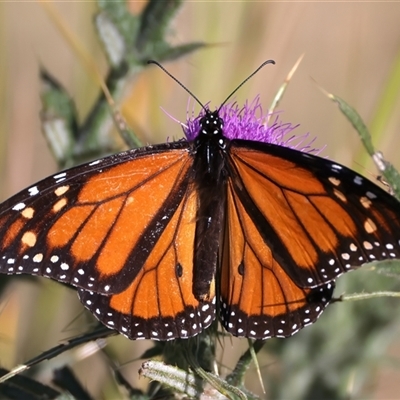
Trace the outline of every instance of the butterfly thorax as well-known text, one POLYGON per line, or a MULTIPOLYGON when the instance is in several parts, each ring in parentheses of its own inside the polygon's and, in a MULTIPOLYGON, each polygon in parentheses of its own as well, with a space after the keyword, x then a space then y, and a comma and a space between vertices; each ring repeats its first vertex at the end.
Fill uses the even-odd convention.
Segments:
POLYGON ((201 167, 195 171, 201 171, 201 174, 205 173, 207 179, 216 183, 220 183, 222 170, 221 169, 224 163, 224 154, 229 140, 223 135, 223 127, 224 123, 218 114, 218 110, 211 112, 207 110, 205 115, 200 120, 200 125, 199 132, 194 144, 197 162, 195 163, 203 165, 196 165, 196 167, 201 167))

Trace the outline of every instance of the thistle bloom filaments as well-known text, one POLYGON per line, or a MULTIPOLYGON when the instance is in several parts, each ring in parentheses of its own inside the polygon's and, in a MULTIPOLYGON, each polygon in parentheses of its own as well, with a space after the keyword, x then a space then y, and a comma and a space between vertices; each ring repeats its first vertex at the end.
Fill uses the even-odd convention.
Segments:
MULTIPOLYGON (((283 146, 306 152, 318 154, 323 149, 317 149, 312 147, 315 137, 310 140, 309 133, 301 135, 296 135, 291 133, 300 125, 293 125, 289 123, 284 123, 279 120, 280 113, 276 112, 272 113, 264 113, 259 96, 257 96, 251 103, 247 101, 241 108, 236 102, 224 104, 219 113, 224 122, 224 135, 229 139, 241 139, 264 142, 283 146)), ((200 120, 205 114, 203 109, 196 118, 193 113, 187 116, 186 126, 182 124, 185 136, 190 141, 194 140, 199 131, 200 125, 200 120)))

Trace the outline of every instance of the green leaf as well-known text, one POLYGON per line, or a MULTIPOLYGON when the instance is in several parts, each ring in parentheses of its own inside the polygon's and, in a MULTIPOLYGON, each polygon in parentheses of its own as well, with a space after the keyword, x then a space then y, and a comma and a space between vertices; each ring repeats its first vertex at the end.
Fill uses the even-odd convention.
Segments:
POLYGON ((391 277, 394 277, 400 279, 400 260, 394 260, 384 260, 382 261, 365 264, 365 268, 369 268, 369 269, 377 272, 377 273, 391 277))
POLYGON ((135 42, 136 50, 143 55, 149 54, 155 50, 151 50, 155 44, 160 47, 169 47, 165 39, 166 30, 167 30, 170 19, 175 15, 182 3, 182 0, 166 0, 162 1, 156 0, 150 0, 142 13, 140 20, 140 25, 135 42))
POLYGON ((368 129, 360 116, 355 109, 348 104, 342 99, 330 93, 328 97, 338 104, 339 108, 356 130, 360 137, 365 148, 375 163, 380 173, 383 175, 395 196, 400 200, 400 173, 394 168, 392 164, 384 159, 382 153, 376 151, 373 145, 370 133, 369 133, 368 129))
POLYGON ((193 52, 208 46, 206 43, 200 42, 195 42, 193 43, 187 44, 174 47, 170 47, 155 49, 156 55, 156 60, 160 62, 167 61, 171 61, 182 57, 193 52))
POLYGON ((147 361, 142 364, 142 368, 140 369, 139 374, 152 380, 155 380, 172 389, 176 392, 183 393, 193 398, 199 398, 203 392, 202 385, 199 377, 184 370, 166 364, 160 361, 147 361))

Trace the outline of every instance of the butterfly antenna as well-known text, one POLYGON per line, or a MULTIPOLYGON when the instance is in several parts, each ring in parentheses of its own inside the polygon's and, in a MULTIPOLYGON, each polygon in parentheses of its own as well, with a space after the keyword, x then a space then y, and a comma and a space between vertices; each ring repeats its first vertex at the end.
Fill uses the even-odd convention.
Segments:
POLYGON ((189 95, 193 97, 204 110, 204 111, 208 112, 206 108, 200 100, 185 86, 175 77, 158 62, 154 60, 150 60, 146 62, 148 63, 146 64, 154 64, 160 68, 170 77, 184 89, 189 95))
POLYGON ((240 88, 260 70, 266 65, 269 64, 275 64, 275 61, 273 60, 268 60, 264 62, 252 73, 234 89, 227 97, 222 103, 218 109, 218 114, 221 109, 226 103, 240 88))

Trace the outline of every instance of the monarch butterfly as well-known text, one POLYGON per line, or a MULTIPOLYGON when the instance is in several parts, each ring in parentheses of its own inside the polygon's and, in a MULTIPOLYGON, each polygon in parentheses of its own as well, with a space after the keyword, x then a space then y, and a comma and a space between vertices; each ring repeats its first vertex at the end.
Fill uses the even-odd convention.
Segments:
POLYGON ((76 286, 81 301, 101 322, 131 339, 167 340, 192 337, 208 327, 215 320, 217 312, 224 328, 233 335, 257 339, 290 336, 317 319, 332 298, 335 277, 366 261, 400 257, 400 205, 393 197, 371 182, 347 168, 329 160, 279 145, 251 140, 227 138, 226 131, 228 117, 222 118, 220 109, 211 112, 206 106, 194 123, 196 131, 193 138, 130 150, 85 164, 56 174, 22 191, 0 205, 0 272, 8 274, 24 273, 43 276, 76 286))

